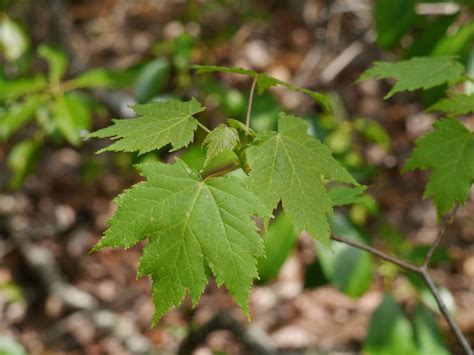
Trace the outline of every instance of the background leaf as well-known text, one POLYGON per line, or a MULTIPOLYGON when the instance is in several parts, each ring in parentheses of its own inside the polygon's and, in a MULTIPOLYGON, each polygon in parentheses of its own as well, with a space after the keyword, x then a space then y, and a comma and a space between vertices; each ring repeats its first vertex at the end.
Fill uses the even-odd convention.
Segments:
POLYGON ((458 116, 463 115, 474 112, 474 94, 469 95, 463 94, 455 94, 450 97, 442 99, 428 109, 430 111, 440 111, 452 116, 458 116))
POLYGON ((432 170, 424 194, 425 197, 433 197, 439 217, 450 210, 456 202, 463 204, 467 200, 470 188, 474 180, 474 133, 465 128, 463 124, 454 119, 444 119, 434 123, 433 127, 433 131, 417 140, 416 146, 404 167, 404 171, 416 169, 424 169, 428 168, 432 170))
POLYGON ((101 68, 92 69, 82 73, 70 80, 70 86, 76 89, 85 88, 119 88, 131 86, 135 81, 138 74, 138 70, 133 68, 122 70, 113 70, 101 68))
POLYGON ((170 67, 168 61, 164 58, 158 58, 146 64, 140 72, 135 83, 134 89, 135 93, 135 97, 138 103, 144 103, 149 101, 158 95, 163 89, 167 83, 170 72, 170 67))
POLYGON ((364 72, 358 80, 394 78, 398 80, 389 93, 383 98, 388 99, 396 93, 406 91, 413 91, 419 89, 428 89, 446 83, 453 84, 460 80, 464 71, 463 65, 456 60, 454 56, 442 56, 438 57, 421 57, 395 63, 381 62, 375 62, 372 67, 364 72))
POLYGON ((55 102, 56 104, 54 114, 54 123, 64 137, 73 145, 78 145, 81 140, 81 136, 84 136, 90 128, 91 124, 91 111, 87 103, 82 100, 81 96, 73 93, 69 93, 57 97, 55 102))
MULTIPOLYGON (((373 264, 370 254, 342 243, 331 241, 330 249, 318 249, 318 256, 324 274, 339 290, 352 297, 359 297, 365 293, 372 283, 373 277, 373 264)), ((333 235, 339 235, 358 242, 367 243, 361 235, 348 219, 341 214, 335 213, 331 221, 331 227, 333 235)))
POLYGON ((44 76, 39 75, 26 78, 22 78, 10 80, 7 80, 0 78, 0 100, 14 100, 19 98, 24 95, 34 93, 39 91, 47 87, 47 82, 44 76))
POLYGON ((366 189, 366 186, 358 186, 356 187, 335 187, 329 190, 328 194, 330 198, 333 205, 334 206, 348 205, 357 203, 361 203, 365 201, 365 198, 363 194, 366 189))
POLYGON ((20 128, 33 118, 37 108, 44 101, 40 98, 34 96, 29 98, 24 102, 15 105, 11 105, 8 110, 4 114, 0 116, 0 140, 6 140, 12 135, 20 128))
POLYGON ((258 259, 258 267, 259 281, 263 283, 270 281, 277 276, 281 268, 288 257, 293 250, 295 245, 295 237, 296 233, 290 218, 283 213, 280 213, 270 225, 264 236, 265 256, 258 259))
POLYGON ((417 304, 413 314, 413 326, 419 354, 427 354, 446 355, 450 353, 445 346, 441 332, 437 324, 436 319, 431 311, 421 304, 417 304))
POLYGON ((11 178, 9 183, 10 187, 14 189, 18 189, 22 185, 24 180, 34 167, 36 163, 38 154, 38 150, 39 146, 34 140, 28 139, 20 142, 15 145, 12 149, 8 155, 7 160, 7 164, 13 174, 11 178))
POLYGON ((379 306, 373 314, 370 322, 368 334, 363 346, 363 350, 366 354, 389 355, 412 354, 417 354, 416 346, 414 342, 412 327, 401 308, 395 301, 391 295, 385 294, 384 298, 379 306))
POLYGON ((65 74, 67 70, 68 62, 66 55, 64 52, 50 45, 42 44, 38 49, 39 56, 46 60, 49 66, 49 78, 52 83, 59 83, 61 79, 65 74))
POLYGON ((408 30, 412 25, 416 19, 415 6, 415 0, 405 0, 401 1, 397 0, 375 0, 374 11, 375 28, 377 33, 377 43, 381 48, 389 49, 395 45, 408 30))

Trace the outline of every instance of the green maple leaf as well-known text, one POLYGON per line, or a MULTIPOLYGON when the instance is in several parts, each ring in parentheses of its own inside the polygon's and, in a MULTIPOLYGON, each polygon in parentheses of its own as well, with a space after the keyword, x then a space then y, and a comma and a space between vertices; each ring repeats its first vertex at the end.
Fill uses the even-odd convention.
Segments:
POLYGON ((431 174, 424 193, 424 197, 433 197, 437 209, 440 216, 451 209, 456 202, 463 204, 467 199, 469 194, 469 190, 474 180, 474 132, 471 132, 464 127, 462 123, 454 119, 444 119, 434 123, 434 130, 421 138, 416 142, 416 147, 413 151, 411 156, 404 167, 405 172, 416 168, 423 169, 431 169, 431 174))
POLYGON ((397 81, 391 90, 384 98, 389 98, 396 93, 404 91, 413 91, 419 89, 428 89, 446 83, 453 84, 460 80, 464 71, 463 65, 457 61, 455 57, 451 56, 438 56, 436 57, 420 57, 395 63, 381 62, 375 62, 372 68, 365 71, 358 80, 360 81, 370 79, 380 79, 393 78, 397 81))
POLYGON ((258 134, 253 145, 248 150, 248 161, 250 168, 249 185, 261 199, 269 210, 273 210, 281 199, 285 211, 292 219, 298 230, 304 230, 327 246, 329 242, 329 230, 328 215, 332 213, 332 203, 323 183, 323 178, 351 184, 357 184, 350 174, 334 159, 328 147, 307 133, 309 126, 303 119, 281 113, 278 123, 278 132, 264 132, 258 134))
POLYGON ((153 281, 153 297, 156 308, 154 322, 173 306, 178 306, 186 294, 190 295, 195 305, 207 284, 206 265, 210 268, 219 286, 223 284, 248 316, 248 299, 252 281, 257 275, 256 265, 258 257, 263 255, 263 243, 257 232, 257 227, 251 216, 265 216, 265 209, 255 195, 250 192, 242 180, 235 177, 220 177, 204 179, 180 160, 173 164, 151 163, 138 165, 138 170, 147 180, 136 185, 119 196, 116 200, 118 206, 115 216, 111 219, 109 228, 95 249, 106 247, 131 247, 141 240, 149 237, 149 242, 145 249, 140 265, 139 275, 151 274, 153 281))
POLYGON ((330 101, 328 96, 323 94, 319 93, 288 83, 265 74, 259 73, 253 70, 250 70, 237 67, 211 66, 212 65, 195 65, 191 67, 196 69, 197 73, 224 72, 246 75, 255 78, 257 85, 259 94, 263 93, 264 91, 273 86, 283 86, 291 90, 308 95, 321 104, 326 110, 330 111, 330 101))
POLYGON ((207 135, 203 143, 203 145, 207 151, 206 159, 204 165, 208 165, 206 164, 221 153, 231 152, 238 146, 239 142, 239 135, 236 129, 225 124, 220 124, 207 135))
POLYGON ((463 94, 455 94, 449 98, 445 98, 432 105, 429 109, 429 111, 440 111, 452 116, 458 116, 463 115, 474 112, 474 94, 469 95, 463 94))
POLYGON ((237 120, 229 118, 229 119, 226 120, 227 125, 236 129, 252 137, 256 137, 256 133, 252 128, 248 127, 243 123, 237 120))
POLYGON ((159 149, 168 144, 172 145, 172 150, 176 150, 188 145, 193 139, 198 122, 193 116, 194 115, 205 110, 195 98, 187 102, 183 102, 176 100, 170 100, 158 102, 151 102, 146 104, 134 105, 133 108, 139 117, 132 119, 127 119, 115 120, 113 125, 97 131, 88 136, 91 137, 120 139, 109 146, 99 151, 121 151, 132 152, 137 151, 141 154, 154 150, 159 149))
POLYGON ((357 186, 355 187, 334 187, 328 192, 333 206, 338 206, 355 204, 364 202, 365 198, 364 193, 367 187, 363 186, 357 186))

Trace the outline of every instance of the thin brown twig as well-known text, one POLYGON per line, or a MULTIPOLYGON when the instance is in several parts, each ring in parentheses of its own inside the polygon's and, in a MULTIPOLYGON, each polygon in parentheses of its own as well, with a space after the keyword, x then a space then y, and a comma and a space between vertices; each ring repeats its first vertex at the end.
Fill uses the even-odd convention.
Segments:
POLYGON ((446 215, 441 221, 437 237, 431 246, 421 266, 414 265, 395 256, 390 255, 370 246, 338 236, 331 236, 331 239, 351 246, 367 252, 398 266, 407 271, 413 272, 421 276, 427 285, 430 291, 435 299, 439 309, 467 355, 473 355, 473 351, 467 340, 459 327, 447 308, 441 297, 440 293, 427 269, 434 252, 441 242, 444 236, 447 224, 451 222, 458 208, 457 204, 450 214, 446 215))
POLYGON ((433 280, 426 269, 420 267, 420 274, 424 280, 433 296, 434 297, 440 311, 448 323, 451 329, 457 338, 464 350, 467 355, 473 355, 473 351, 467 340, 459 327, 449 312, 445 304, 442 299, 440 294, 433 280))
POLYGON ((415 265, 388 254, 368 245, 364 244, 339 236, 331 236, 331 239, 351 246, 365 251, 377 256, 382 259, 392 263, 407 271, 416 272, 414 273, 419 273, 419 267, 415 265))
POLYGON ((428 267, 432 257, 435 251, 443 239, 445 234, 445 232, 447 225, 451 222, 459 207, 457 203, 451 212, 451 213, 444 215, 441 221, 438 231, 437 236, 435 240, 431 246, 424 259, 423 265, 422 267, 426 269, 428 267))

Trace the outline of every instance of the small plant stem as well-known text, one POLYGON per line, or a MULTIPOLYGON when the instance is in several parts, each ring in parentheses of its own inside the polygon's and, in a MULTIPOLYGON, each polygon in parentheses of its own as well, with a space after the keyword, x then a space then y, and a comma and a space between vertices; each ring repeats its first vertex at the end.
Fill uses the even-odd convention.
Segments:
POLYGON ((257 76, 255 76, 253 80, 252 85, 250 91, 247 108, 246 119, 246 129, 245 136, 247 136, 250 128, 250 119, 252 107, 253 97, 257 80, 257 76))
POLYGON ((435 240, 431 246, 424 259, 423 265, 422 267, 426 269, 429 265, 429 263, 435 251, 441 242, 443 240, 447 224, 452 222, 453 217, 456 213, 459 206, 457 203, 451 212, 451 213, 444 215, 442 220, 441 221, 440 226, 438 230, 437 236, 435 240))
POLYGON ((374 255, 384 260, 394 264, 407 271, 416 272, 414 273, 419 273, 419 267, 415 265, 400 259, 394 256, 390 255, 375 248, 343 237, 337 236, 331 236, 331 239, 351 246, 365 251, 374 255))
POLYGON ((473 351, 467 340, 463 334, 461 330, 449 312, 445 304, 442 299, 438 289, 437 288, 428 272, 425 268, 421 267, 419 273, 424 280, 433 296, 434 297, 440 311, 448 323, 451 329, 460 343, 464 350, 467 355, 473 355, 473 351))
POLYGON ((77 89, 73 80, 68 80, 61 83, 61 88, 63 92, 66 92, 71 91, 77 89))
POLYGON ((197 121, 199 127, 200 127, 205 131, 208 133, 212 132, 205 126, 201 123, 202 122, 197 121))
POLYGON ((233 165, 229 165, 231 166, 224 167, 224 168, 211 173, 207 175, 204 179, 205 180, 209 179, 209 178, 221 176, 226 174, 232 171, 236 170, 241 166, 233 165))

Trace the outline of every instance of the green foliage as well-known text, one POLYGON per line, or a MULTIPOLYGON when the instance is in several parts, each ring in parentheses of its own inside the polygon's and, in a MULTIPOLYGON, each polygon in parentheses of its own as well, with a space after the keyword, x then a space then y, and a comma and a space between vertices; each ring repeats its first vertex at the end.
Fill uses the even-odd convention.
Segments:
POLYGON ((130 86, 130 84, 136 79, 137 73, 137 69, 128 69, 119 71, 101 68, 96 68, 84 72, 69 81, 70 87, 74 89, 91 88, 117 88, 130 86))
MULTIPOLYGON (((279 114, 277 131, 259 129, 258 134, 238 120, 230 119, 210 131, 194 116, 205 110, 196 99, 185 102, 170 100, 133 106, 138 115, 135 119, 115 120, 113 125, 93 133, 90 137, 110 137, 118 141, 100 151, 136 151, 142 154, 170 145, 172 152, 184 147, 193 141, 198 124, 208 135, 197 138, 207 153, 194 146, 182 154, 183 159, 192 162, 192 167, 179 158, 174 164, 152 163, 142 164, 137 167, 146 180, 125 191, 116 199, 117 209, 104 236, 95 249, 106 247, 131 247, 148 238, 140 264, 139 275, 151 275, 153 282, 153 299, 156 306, 154 323, 173 306, 178 306, 187 294, 197 304, 210 275, 214 276, 218 284, 226 287, 247 316, 250 287, 259 272, 263 282, 274 278, 294 246, 294 233, 305 230, 316 240, 332 250, 319 252, 322 271, 340 290, 353 297, 361 296, 371 284, 373 267, 370 257, 361 251, 330 241, 330 228, 336 233, 363 243, 365 239, 350 223, 339 215, 332 218, 334 206, 353 204, 365 205, 369 199, 364 190, 333 156, 330 149, 309 133, 310 126, 305 120, 283 113, 279 114), (258 234, 256 219, 262 219, 265 227, 280 203, 283 211, 261 239, 258 234), (224 155, 238 156, 239 160, 231 160, 208 167, 224 155)), ((474 176, 474 169, 466 158, 473 155, 473 134, 455 120, 441 120, 432 133, 419 141, 406 169, 429 168, 433 170, 425 195, 434 197, 440 215, 456 202, 464 202, 474 176), (461 161, 446 157, 454 151, 461 161)), ((423 328, 425 314, 417 320, 420 324, 420 344, 414 337, 413 329, 398 305, 387 295, 373 318, 365 348, 366 352, 395 353, 414 353, 419 345, 426 349, 436 348, 437 344, 429 341, 433 329, 423 328), (386 326, 383 333, 379 332, 380 322, 386 326), (400 344, 401 337, 406 337, 410 340, 400 344)), ((361 79, 394 77, 398 81, 388 96, 400 91, 430 88, 444 83, 453 84, 465 77, 463 66, 452 57, 416 58, 396 64, 379 63, 365 73, 361 79)), ((360 119, 346 127, 345 138, 355 131, 384 148, 389 149, 390 140, 381 127, 360 119)), ((260 92, 274 85, 292 86, 256 72, 237 68, 197 66, 199 72, 221 71, 253 76, 260 92)), ((273 110, 270 119, 274 121, 273 110)))
POLYGON ((22 78, 10 80, 5 80, 0 77, 0 100, 10 101, 15 100, 25 95, 32 94, 41 91, 47 87, 47 81, 43 75, 37 75, 26 78, 22 78))
POLYGON ((450 16, 440 16, 431 21, 427 19, 423 24, 423 27, 419 33, 414 36, 413 42, 407 50, 405 54, 406 58, 429 55, 443 37, 450 26, 457 17, 457 15, 452 15, 450 16))
POLYGON ((359 186, 355 187, 335 187, 328 191, 329 195, 332 205, 335 206, 349 205, 352 204, 361 203, 365 201, 365 198, 363 194, 366 189, 366 186, 359 186))
MULTIPOLYGON (((94 88, 114 88, 134 87, 137 101, 147 101, 156 96, 166 85, 169 72, 169 66, 166 59, 161 58, 122 70, 113 70, 101 68, 92 69, 71 78, 68 74, 68 59, 65 52, 58 48, 41 43, 36 50, 36 55, 47 63, 47 73, 35 73, 34 60, 27 60, 33 53, 25 52, 29 47, 28 37, 22 38, 21 28, 4 14, 0 13, 0 31, 2 35, 0 42, 0 52, 7 60, 7 75, 0 75, 0 142, 10 139, 25 126, 31 128, 24 133, 34 136, 39 148, 45 140, 36 138, 51 138, 57 142, 63 139, 75 146, 79 146, 84 136, 88 134, 94 114, 104 112, 104 107, 91 94, 78 90, 94 88), (9 48, 1 48, 8 44, 9 48)), ((11 185, 16 185, 12 180, 11 185)))
POLYGON ((281 268, 288 257, 293 250, 295 245, 295 237, 296 233, 290 218, 285 213, 280 213, 269 227, 265 234, 264 238, 265 256, 258 259, 258 265, 259 281, 263 283, 271 280, 277 276, 281 268))
POLYGON ((149 101, 162 91, 168 80, 170 72, 170 66, 167 59, 162 58, 158 58, 146 64, 138 76, 135 85, 135 96, 138 103, 144 103, 149 101))
POLYGON ((127 248, 148 237, 149 241, 140 264, 140 275, 151 274, 153 279, 153 296, 156 307, 155 322, 171 307, 179 305, 186 293, 197 303, 207 281, 205 265, 209 266, 219 285, 224 284, 244 311, 248 316, 248 297, 252 281, 257 275, 256 265, 257 257, 263 255, 263 244, 256 231, 256 226, 250 217, 257 216, 264 217, 266 212, 257 197, 246 188, 244 181, 233 177, 218 177, 203 180, 199 174, 179 160, 173 164, 154 163, 139 165, 138 169, 148 181, 136 185, 119 196, 116 200, 118 207, 115 217, 110 221, 110 227, 96 248, 121 246, 127 248))
POLYGON ((461 59, 465 59, 474 39, 474 19, 466 23, 462 26, 456 31, 449 35, 442 38, 433 50, 432 53, 434 55, 458 55, 461 59))
MULTIPOLYGON (((210 131, 201 143, 207 150, 204 166, 238 149, 242 169, 250 171, 248 176, 240 169, 225 177, 216 177, 216 172, 203 179, 197 172, 181 160, 173 164, 151 163, 139 165, 138 169, 147 180, 127 190, 116 199, 117 211, 96 249, 111 246, 129 248, 145 238, 149 238, 140 267, 139 274, 153 276, 153 297, 156 307, 155 322, 171 307, 179 305, 187 293, 196 305, 207 281, 206 267, 210 269, 219 285, 224 284, 247 315, 249 290, 252 282, 257 276, 257 258, 265 278, 272 278, 285 260, 293 242, 293 237, 277 241, 283 231, 293 235, 293 223, 300 230, 306 229, 311 235, 327 245, 329 240, 328 216, 332 214, 332 203, 324 184, 330 180, 351 184, 357 184, 351 176, 332 156, 329 148, 307 133, 309 126, 304 120, 281 113, 278 132, 264 132, 257 134, 238 121, 230 119, 210 131), (264 255, 263 241, 256 232, 256 224, 250 217, 259 217, 268 222, 280 199, 288 216, 283 221, 281 217, 271 226, 267 242, 271 266, 260 258, 264 255)), ((90 137, 111 137, 119 140, 100 151, 136 151, 144 153, 159 149, 170 143, 172 151, 184 147, 194 139, 194 132, 200 123, 192 116, 204 110, 196 99, 186 102, 171 100, 133 106, 139 117, 134 119, 115 120, 113 125, 91 134, 90 137)), ((351 192, 353 201, 359 194, 351 192)))
POLYGON ((113 125, 90 134, 89 137, 96 137, 100 138, 111 137, 118 140, 109 146, 98 152, 109 151, 125 151, 130 152, 137 151, 141 154, 159 149, 170 143, 175 151, 187 145, 193 140, 194 132, 198 125, 198 121, 192 116, 204 110, 204 109, 197 100, 193 99, 187 102, 181 102, 173 100, 164 101, 132 106, 139 117, 134 119, 129 119, 115 120, 113 125))
POLYGON ((55 84, 59 84, 60 80, 65 74, 67 70, 68 65, 68 61, 65 53, 58 49, 47 45, 41 45, 38 49, 39 56, 46 60, 49 66, 49 79, 51 83, 55 84))
POLYGON ((413 314, 413 326, 419 354, 434 354, 445 355, 450 354, 444 343, 442 334, 436 323, 436 319, 430 310, 426 307, 420 304, 415 307, 413 314))
MULTIPOLYGON (((369 254, 365 252, 345 244, 335 242, 331 242, 331 249, 322 249, 318 250, 318 256, 324 274, 339 290, 352 297, 359 297, 365 293, 372 283, 374 266, 369 254)), ((335 213, 331 221, 331 228, 334 234, 340 236, 362 243, 366 243, 363 237, 355 227, 351 224, 349 220, 339 213, 335 213)))
POLYGON ((474 94, 469 95, 463 94, 453 94, 451 97, 443 99, 433 105, 429 109, 429 111, 440 111, 445 113, 451 116, 458 116, 468 114, 474 112, 474 94))
POLYGON ((5 334, 4 335, 0 335, 0 354, 11 355, 26 355, 27 353, 26 349, 24 348, 22 344, 13 338, 10 337, 5 334))
POLYGON ((229 126, 241 131, 242 132, 254 138, 256 136, 256 132, 251 128, 246 127, 243 123, 237 120, 233 119, 227 119, 226 122, 229 126))
POLYGON ((86 132, 90 129, 91 123, 91 111, 87 103, 83 100, 81 96, 72 92, 61 96, 57 96, 55 102, 55 109, 53 113, 53 119, 57 128, 66 139, 73 145, 79 145, 81 133, 86 132))
POLYGON ((21 103, 10 106, 9 110, 4 113, 5 114, 0 114, 0 141, 8 139, 14 133, 22 126, 32 119, 36 110, 43 100, 41 98, 34 96, 28 97, 28 99, 21 103))
POLYGON ((474 180, 474 133, 465 128, 462 123, 454 119, 445 119, 439 121, 434 124, 434 130, 418 140, 410 158, 403 169, 406 171, 418 168, 428 168, 432 170, 424 195, 426 197, 433 197, 439 216, 450 210, 455 203, 464 203, 467 199, 469 194, 469 190, 474 180))
POLYGON ((212 131, 207 135, 203 143, 203 145, 207 151, 206 159, 204 164, 207 165, 211 160, 217 156, 222 153, 226 153, 231 152, 238 146, 239 142, 239 135, 237 129, 236 129, 225 124, 220 124, 212 131))
POLYGON ((396 0, 376 0, 374 6, 374 13, 375 27, 377 34, 377 43, 383 48, 390 49, 406 33, 416 19, 415 6, 415 0, 406 0, 402 1, 396 0))
POLYGON ((322 105, 325 110, 330 110, 330 104, 328 96, 320 93, 314 92, 280 80, 265 74, 259 73, 253 70, 244 69, 236 67, 209 66, 207 65, 194 65, 193 68, 197 70, 197 73, 224 72, 246 75, 255 79, 257 84, 258 90, 260 94, 272 86, 283 86, 291 90, 305 94, 310 96, 322 105))
POLYGON ((413 336, 413 330, 410 323, 404 314, 402 309, 395 301, 391 295, 386 294, 382 302, 375 311, 370 322, 368 334, 363 347, 364 353, 370 354, 385 355, 414 354, 418 354, 413 336))
MULTIPOLYGON (((463 203, 467 200, 470 188, 474 180, 474 152, 473 133, 468 130, 459 122, 453 119, 445 119, 434 124, 433 131, 417 141, 417 145, 404 168, 405 171, 418 168, 432 170, 424 195, 426 197, 433 197, 439 217, 450 210, 455 203, 463 203)), ((396 78, 397 82, 389 93, 386 98, 398 92, 419 89, 428 89, 444 83, 452 85, 466 78, 463 65, 450 56, 428 57, 416 58, 396 63, 378 62, 361 76, 360 80, 371 78, 396 78)), ((466 114, 473 111, 474 99, 472 95, 462 94, 455 94, 450 97, 441 100, 428 109, 432 111, 441 111, 453 116, 466 114)))
POLYGON ((332 210, 331 200, 324 186, 323 178, 351 184, 357 183, 350 175, 332 156, 329 148, 321 143, 315 138, 307 134, 309 125, 302 119, 281 113, 278 123, 278 132, 264 132, 258 134, 253 144, 248 151, 248 162, 250 169, 250 186, 261 199, 270 211, 274 209, 281 199, 284 210, 292 219, 298 231, 304 230, 325 245, 329 244, 329 224, 327 219, 332 210))
POLYGON ((10 180, 10 188, 16 189, 20 187, 26 177, 32 169, 36 162, 37 155, 38 151, 38 143, 31 139, 27 139, 20 142, 16 144, 10 152, 7 159, 7 164, 10 169, 14 174, 10 180))
POLYGON ((372 68, 365 71, 361 76, 359 80, 365 80, 374 78, 378 79, 393 78, 397 81, 391 90, 384 98, 389 98, 398 92, 407 91, 413 91, 419 89, 428 89, 446 83, 452 85, 460 80, 464 71, 463 65, 456 60, 453 56, 441 56, 439 57, 421 57, 395 63, 379 62, 375 62, 372 68))
POLYGON ((382 302, 373 314, 369 328, 369 332, 363 347, 364 353, 371 354, 393 355, 404 354, 436 354, 443 355, 449 353, 442 339, 443 339, 441 332, 436 323, 436 319, 429 309, 421 304, 416 305, 410 319, 405 314, 402 309, 389 294, 385 294, 382 302))

